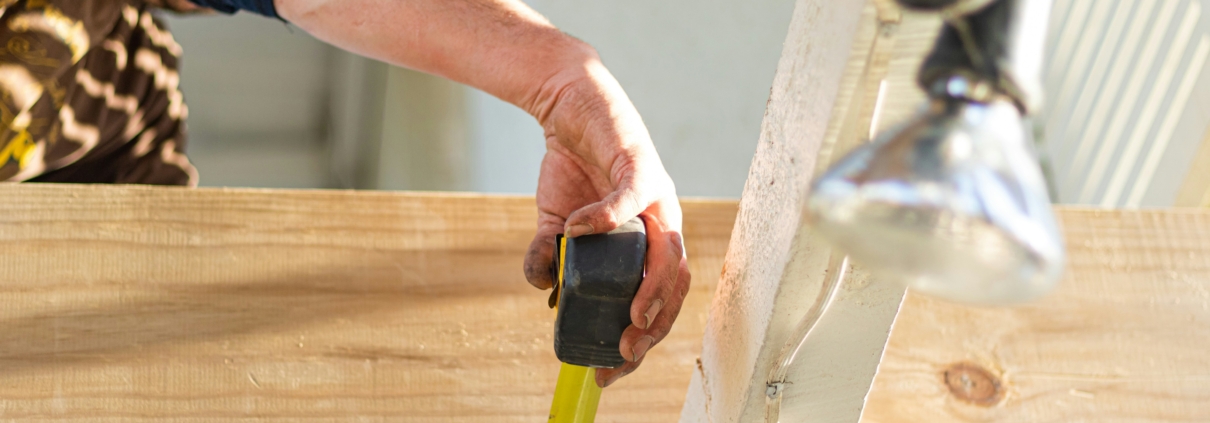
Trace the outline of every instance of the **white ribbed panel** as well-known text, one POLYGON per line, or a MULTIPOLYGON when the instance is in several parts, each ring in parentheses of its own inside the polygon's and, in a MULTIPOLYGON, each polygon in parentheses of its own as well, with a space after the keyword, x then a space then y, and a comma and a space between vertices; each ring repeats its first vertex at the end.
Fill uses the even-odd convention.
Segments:
POLYGON ((1044 125, 1044 144, 1053 168, 1059 202, 1088 204, 1112 207, 1170 206, 1178 184, 1210 122, 1210 77, 1203 75, 1210 48, 1209 0, 1056 0, 1047 52, 1049 59, 1045 74, 1048 103, 1040 119, 1044 125))

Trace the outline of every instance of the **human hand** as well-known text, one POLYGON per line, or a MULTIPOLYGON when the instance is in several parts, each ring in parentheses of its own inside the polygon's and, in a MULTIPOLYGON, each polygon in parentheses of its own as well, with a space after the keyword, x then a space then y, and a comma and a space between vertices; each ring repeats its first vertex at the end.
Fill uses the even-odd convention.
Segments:
POLYGON ((551 288, 550 270, 555 235, 561 232, 570 237, 607 232, 636 216, 644 218, 648 239, 646 275, 630 309, 633 325, 624 330, 619 351, 629 361, 622 368, 597 371, 597 384, 605 386, 635 369, 648 349, 666 336, 680 310, 690 279, 681 238, 681 213, 673 183, 664 170, 641 118, 623 91, 590 46, 562 32, 520 0, 467 1, 421 0, 388 2, 373 0, 274 0, 280 16, 319 38, 359 54, 471 85, 530 112, 545 129, 547 153, 542 163, 537 196, 539 228, 526 256, 525 273, 530 282, 541 289, 551 288))
POLYGON ((628 362, 617 369, 598 369, 596 383, 603 388, 635 370, 649 349, 667 335, 679 312, 691 282, 681 235, 682 217, 674 186, 660 161, 641 118, 617 83, 593 56, 595 62, 551 79, 547 88, 556 94, 540 101, 537 116, 545 131, 547 152, 542 162, 536 199, 539 212, 538 230, 525 259, 525 273, 530 283, 543 290, 552 286, 550 269, 554 250, 554 237, 560 232, 571 238, 583 235, 608 232, 638 215, 644 221, 648 238, 646 273, 630 309, 632 325, 624 330, 619 351, 628 362))

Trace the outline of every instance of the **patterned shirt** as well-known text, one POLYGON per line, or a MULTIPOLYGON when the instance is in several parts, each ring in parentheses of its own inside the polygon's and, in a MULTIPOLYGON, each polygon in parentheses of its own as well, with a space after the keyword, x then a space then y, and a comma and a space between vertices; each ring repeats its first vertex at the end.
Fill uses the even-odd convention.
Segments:
POLYGON ((196 186, 198 174, 185 155, 184 122, 188 114, 179 85, 180 46, 142 0, 0 0, 0 180, 95 183, 131 183, 196 186))

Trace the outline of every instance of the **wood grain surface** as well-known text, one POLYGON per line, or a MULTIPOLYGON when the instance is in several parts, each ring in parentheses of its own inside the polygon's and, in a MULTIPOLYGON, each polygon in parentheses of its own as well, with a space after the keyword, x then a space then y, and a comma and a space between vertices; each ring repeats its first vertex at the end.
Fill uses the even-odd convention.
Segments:
MULTIPOLYGON (((26 184, 0 186, 0 350, 0 422, 544 422, 558 369, 551 345, 553 313, 545 306, 548 293, 528 286, 520 267, 537 219, 532 198, 465 195, 323 191, 223 190, 26 184)), ((728 201, 685 201, 686 244, 695 281, 673 333, 647 356, 643 367, 604 392, 598 422, 665 422, 677 419, 700 347, 707 309, 734 220, 736 203, 728 201)))
POLYGON ((1210 213, 1188 210, 1129 212, 1066 210, 1060 213, 1070 252, 1067 276, 1056 292, 1035 303, 1009 308, 978 308, 961 306, 909 293, 898 315, 866 405, 862 422, 1210 422, 1210 213))

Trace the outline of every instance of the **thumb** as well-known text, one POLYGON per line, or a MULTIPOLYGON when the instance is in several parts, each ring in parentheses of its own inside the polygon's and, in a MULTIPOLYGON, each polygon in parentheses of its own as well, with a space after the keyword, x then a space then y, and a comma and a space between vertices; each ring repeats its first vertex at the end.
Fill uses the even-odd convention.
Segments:
POLYGON ((565 222, 564 231, 566 237, 573 238, 583 235, 605 233, 613 230, 638 215, 650 206, 651 201, 646 200, 644 195, 634 185, 631 178, 600 201, 587 205, 572 213, 565 222))

